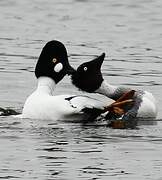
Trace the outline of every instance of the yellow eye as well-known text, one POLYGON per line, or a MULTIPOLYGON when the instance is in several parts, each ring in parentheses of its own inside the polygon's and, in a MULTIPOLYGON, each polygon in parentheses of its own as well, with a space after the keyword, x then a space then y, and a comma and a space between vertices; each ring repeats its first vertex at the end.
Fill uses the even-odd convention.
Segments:
POLYGON ((56 60, 58 59, 54 58, 52 60, 53 63, 56 63, 58 61, 56 60))

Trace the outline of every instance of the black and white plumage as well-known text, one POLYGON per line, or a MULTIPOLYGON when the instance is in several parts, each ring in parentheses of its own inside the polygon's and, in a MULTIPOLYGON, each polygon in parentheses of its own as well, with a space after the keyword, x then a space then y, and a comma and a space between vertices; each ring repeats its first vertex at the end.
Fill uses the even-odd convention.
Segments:
POLYGON ((26 118, 46 120, 60 120, 81 121, 85 121, 90 119, 95 118, 94 115, 97 111, 101 113, 105 104, 98 100, 88 97, 84 96, 66 95, 54 95, 56 85, 66 74, 70 74, 75 70, 69 65, 66 48, 61 42, 57 41, 51 41, 46 44, 41 53, 35 68, 35 74, 37 78, 38 82, 37 88, 27 99, 24 105, 22 114, 22 118, 26 118))
MULTIPOLYGON (((110 84, 105 80, 104 79, 101 72, 101 66, 103 62, 104 61, 100 61, 99 69, 95 66, 93 66, 93 61, 82 63, 72 75, 71 80, 72 78, 72 83, 81 90, 92 93, 98 93, 108 97, 114 100, 116 100, 122 96, 125 93, 131 90, 131 89, 126 87, 120 86, 115 86, 110 84), (87 70, 85 72, 84 68, 85 69, 87 70)), ((151 119, 155 119, 157 115, 157 110, 156 101, 154 97, 151 93, 146 91, 136 90, 136 92, 134 95, 133 100, 135 101, 134 106, 130 109, 129 109, 127 113, 124 114, 123 119, 129 119, 129 117, 135 117, 151 119)), ((105 56, 103 53, 102 56, 104 55, 105 56)))
MULTIPOLYGON (((133 100, 135 101, 134 105, 123 117, 124 119, 128 119, 129 116, 134 115, 134 117, 149 119, 155 119, 157 116, 157 108, 156 101, 152 93, 148 92, 149 91, 136 90, 133 100)), ((125 93, 131 90, 128 88, 120 86, 113 86, 106 82, 106 80, 104 80, 101 85, 95 92, 102 94, 114 100, 116 100, 125 93)))

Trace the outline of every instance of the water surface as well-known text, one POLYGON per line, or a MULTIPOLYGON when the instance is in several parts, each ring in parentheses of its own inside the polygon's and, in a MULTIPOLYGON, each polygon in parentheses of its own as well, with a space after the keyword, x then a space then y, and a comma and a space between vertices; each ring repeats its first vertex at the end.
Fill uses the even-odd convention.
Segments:
MULTIPOLYGON (((79 124, 63 123, 57 122, 53 124, 46 122, 23 120, 10 117, 0 117, 0 179, 51 179, 65 180, 78 179, 93 180, 97 179, 101 180, 114 179, 141 179, 160 180, 162 177, 161 167, 162 169, 162 125, 161 121, 162 117, 162 97, 161 93, 162 81, 162 3, 160 0, 139 0, 135 1, 127 0, 122 1, 112 0, 68 0, 70 1, 60 0, 51 1, 41 0, 26 1, 18 0, 0 0, 0 23, 1 27, 0 34, 0 107, 11 107, 21 112, 26 97, 36 88, 36 80, 33 73, 35 64, 41 49, 48 40, 56 39, 61 41, 67 46, 70 62, 75 68, 82 62, 92 59, 103 52, 106 52, 106 59, 102 69, 104 76, 107 81, 116 85, 123 85, 152 92, 158 101, 159 112, 157 123, 139 125, 139 129, 133 130, 115 130, 102 126, 83 126, 79 124)), ((71 85, 69 77, 66 77, 63 81, 59 83, 55 94, 80 94, 80 92, 71 85)))

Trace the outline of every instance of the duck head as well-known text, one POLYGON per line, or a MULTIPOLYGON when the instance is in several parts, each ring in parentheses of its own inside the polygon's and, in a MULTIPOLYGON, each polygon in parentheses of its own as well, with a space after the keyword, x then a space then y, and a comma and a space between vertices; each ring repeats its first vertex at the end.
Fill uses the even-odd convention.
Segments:
POLYGON ((71 78, 72 82, 75 86, 81 90, 91 93, 98 89, 101 85, 103 81, 103 79, 101 71, 101 67, 105 57, 105 53, 102 54, 96 58, 88 62, 86 62, 80 65, 74 73, 73 71, 71 78))
POLYGON ((69 75, 73 73, 74 70, 70 65, 68 61, 67 51, 65 47, 61 42, 55 40, 51 40, 53 41, 50 41, 44 46, 40 55, 37 63, 35 69, 35 74, 37 78, 44 76, 52 78, 55 82, 56 83, 57 83, 67 74, 69 75))

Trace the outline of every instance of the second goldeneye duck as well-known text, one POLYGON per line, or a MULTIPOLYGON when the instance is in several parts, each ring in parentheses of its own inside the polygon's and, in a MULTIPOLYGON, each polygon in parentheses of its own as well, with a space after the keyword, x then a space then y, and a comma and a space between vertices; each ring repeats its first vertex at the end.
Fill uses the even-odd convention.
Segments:
MULTIPOLYGON (((55 88, 57 83, 62 80, 62 79, 66 74, 70 74, 76 71, 69 65, 67 53, 65 46, 61 42, 57 41, 50 41, 43 48, 36 65, 35 70, 35 75, 38 81, 38 85, 36 89, 27 99, 24 105, 22 113, 22 118, 26 118, 46 120, 56 120, 85 121, 92 118, 96 117, 103 112, 104 108, 107 104, 105 104, 101 101, 86 96, 68 95, 58 95, 54 96, 55 88)), ((98 59, 103 59, 103 57, 99 57, 98 59)))
MULTIPOLYGON (((72 79, 72 83, 81 90, 91 93, 98 93, 106 96, 114 100, 116 100, 126 93, 130 91, 131 89, 127 87, 121 86, 115 86, 108 83, 103 77, 101 71, 101 66, 104 58, 100 60, 100 68, 97 68, 96 64, 92 61, 86 62, 80 65, 77 69, 73 74, 71 78, 72 79)), ((154 97, 150 92, 139 90, 134 90, 136 91, 133 96, 134 101, 134 105, 126 112, 122 118, 122 119, 126 120, 132 118, 138 117, 139 118, 155 119, 157 116, 157 110, 156 101, 154 97)), ((107 118, 113 118, 114 114, 110 113, 107 116, 107 118)), ((105 53, 103 53, 102 56, 105 57, 105 53)))

